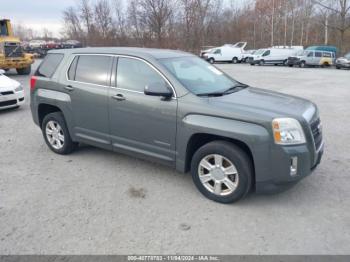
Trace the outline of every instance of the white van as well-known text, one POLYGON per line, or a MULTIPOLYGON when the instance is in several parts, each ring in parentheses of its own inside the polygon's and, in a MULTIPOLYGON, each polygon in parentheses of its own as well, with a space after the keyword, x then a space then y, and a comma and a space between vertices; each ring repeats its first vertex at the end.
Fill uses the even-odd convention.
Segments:
POLYGON ((251 65, 255 65, 256 64, 261 65, 268 64, 281 65, 279 64, 286 65, 287 65, 288 57, 293 56, 301 50, 303 50, 303 47, 271 47, 273 48, 262 49, 260 50, 264 50, 255 55, 254 56, 253 60, 249 61, 251 65))
POLYGON ((225 45, 220 47, 214 48, 209 52, 203 55, 203 58, 210 62, 210 63, 221 62, 228 62, 235 63, 235 64, 242 61, 244 53, 244 49, 248 43, 244 42, 239 42, 234 45, 228 44, 225 45))

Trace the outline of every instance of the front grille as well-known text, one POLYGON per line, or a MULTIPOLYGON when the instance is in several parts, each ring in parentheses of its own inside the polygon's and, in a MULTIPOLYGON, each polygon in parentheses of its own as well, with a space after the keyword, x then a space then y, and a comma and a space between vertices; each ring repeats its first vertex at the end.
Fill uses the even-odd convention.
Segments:
POLYGON ((311 123, 311 129, 315 144, 316 150, 319 150, 320 146, 321 147, 323 139, 322 132, 322 128, 320 119, 317 119, 317 120, 311 123))
POLYGON ((15 93, 12 91, 6 91, 4 92, 0 92, 1 95, 5 96, 6 95, 11 95, 15 93))
POLYGON ((10 101, 6 101, 0 102, 0 107, 4 107, 8 106, 15 105, 17 104, 17 100, 8 100, 10 101))
POLYGON ((23 55, 23 51, 21 45, 20 47, 20 43, 12 42, 6 42, 4 48, 5 53, 5 57, 13 58, 22 57, 23 55))

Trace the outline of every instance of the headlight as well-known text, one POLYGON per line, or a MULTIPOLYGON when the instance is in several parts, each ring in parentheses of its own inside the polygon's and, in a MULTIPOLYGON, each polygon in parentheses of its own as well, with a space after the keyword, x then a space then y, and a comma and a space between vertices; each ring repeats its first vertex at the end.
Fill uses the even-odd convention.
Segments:
POLYGON ((18 92, 23 91, 23 88, 20 84, 15 90, 15 92, 18 92))
POLYGON ((306 142, 304 133, 302 128, 300 124, 296 119, 290 118, 277 118, 272 121, 272 125, 274 138, 276 144, 285 145, 289 145, 302 144, 306 142))

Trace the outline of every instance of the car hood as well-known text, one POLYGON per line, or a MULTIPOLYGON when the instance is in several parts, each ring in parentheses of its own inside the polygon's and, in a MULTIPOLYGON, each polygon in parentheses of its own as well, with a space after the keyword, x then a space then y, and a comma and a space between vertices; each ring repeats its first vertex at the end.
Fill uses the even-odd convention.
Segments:
POLYGON ((350 59, 348 59, 344 57, 341 57, 337 59, 337 62, 348 63, 350 62, 350 59))
POLYGON ((270 122, 273 118, 280 117, 292 117, 300 120, 304 119, 308 121, 313 117, 317 109, 313 103, 307 100, 293 96, 258 88, 249 87, 226 96, 209 98, 208 103, 214 107, 226 113, 228 117, 232 117, 237 119, 241 118, 242 120, 246 119, 253 122, 270 122))
POLYGON ((16 81, 11 79, 8 77, 4 75, 0 75, 0 91, 5 91, 12 90, 19 86, 20 84, 20 83, 16 81))

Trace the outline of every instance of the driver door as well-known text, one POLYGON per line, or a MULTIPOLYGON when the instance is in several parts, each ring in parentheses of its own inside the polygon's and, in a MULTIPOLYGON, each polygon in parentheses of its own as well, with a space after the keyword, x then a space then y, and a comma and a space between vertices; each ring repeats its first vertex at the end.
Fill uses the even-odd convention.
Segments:
POLYGON ((110 88, 109 94, 110 128, 112 143, 114 150, 150 158, 166 164, 175 165, 176 118, 177 110, 177 100, 173 98, 165 99, 161 97, 144 95, 144 91, 145 87, 155 85, 165 88, 169 88, 168 84, 164 77, 149 64, 141 59, 130 57, 121 57, 115 60, 114 68, 115 80, 114 87, 110 88))

